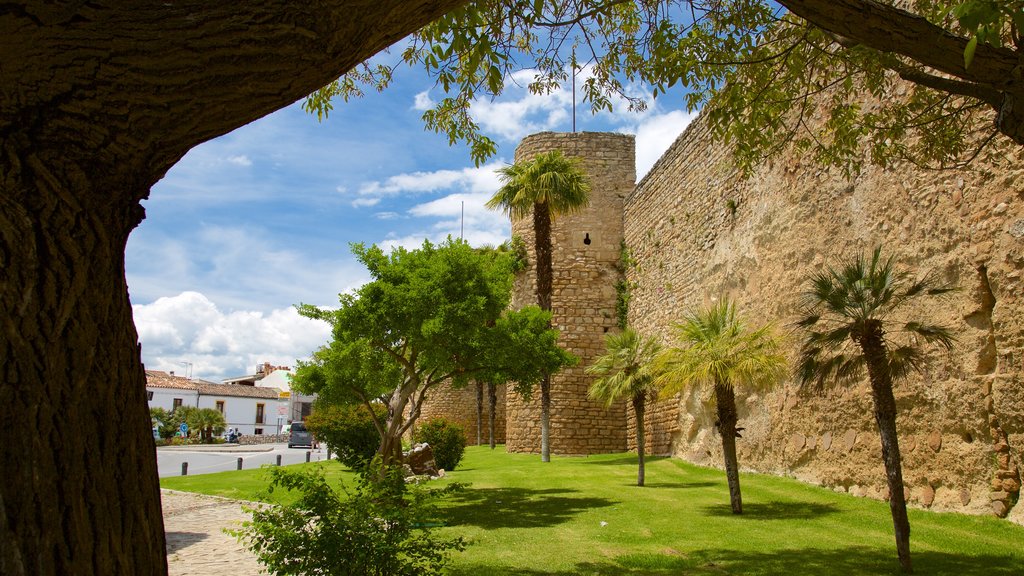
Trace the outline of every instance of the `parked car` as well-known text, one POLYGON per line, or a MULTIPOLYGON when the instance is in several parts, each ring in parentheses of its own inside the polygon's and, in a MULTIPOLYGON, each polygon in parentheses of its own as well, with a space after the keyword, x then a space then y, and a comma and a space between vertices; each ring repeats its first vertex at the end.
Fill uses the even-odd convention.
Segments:
POLYGON ((308 431, 303 422, 292 422, 289 434, 288 447, 291 448, 299 446, 313 447, 313 435, 308 431))

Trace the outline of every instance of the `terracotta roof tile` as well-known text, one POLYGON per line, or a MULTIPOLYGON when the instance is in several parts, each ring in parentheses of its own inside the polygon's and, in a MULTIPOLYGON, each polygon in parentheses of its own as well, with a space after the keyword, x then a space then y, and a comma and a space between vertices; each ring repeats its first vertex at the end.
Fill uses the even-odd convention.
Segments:
POLYGON ((171 375, 165 372, 153 370, 146 370, 147 386, 158 388, 167 388, 197 391, 202 395, 211 396, 242 397, 273 399, 279 399, 282 390, 272 387, 257 387, 248 385, 230 384, 220 384, 198 379, 191 380, 187 378, 171 375))
POLYGON ((169 388, 191 390, 199 390, 197 383, 187 378, 174 376, 162 371, 150 370, 146 370, 147 386, 159 388, 169 388))

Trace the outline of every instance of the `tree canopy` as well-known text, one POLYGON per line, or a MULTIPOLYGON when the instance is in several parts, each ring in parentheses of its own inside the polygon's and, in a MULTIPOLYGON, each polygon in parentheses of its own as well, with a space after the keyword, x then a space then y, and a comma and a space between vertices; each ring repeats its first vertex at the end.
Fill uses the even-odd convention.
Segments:
MULTIPOLYGON (((427 127, 468 143, 477 163, 494 153, 496 146, 470 117, 472 99, 500 95, 514 71, 534 70, 531 92, 548 93, 579 71, 584 70, 583 96, 593 111, 610 110, 618 101, 632 110, 643 110, 651 99, 680 84, 689 110, 706 105, 716 134, 731 143, 741 166, 750 166, 791 143, 812 151, 819 161, 858 170, 867 146, 870 161, 883 165, 897 159, 947 166, 971 159, 999 132, 1024 145, 1024 97, 1020 68, 1024 6, 1023 0, 910 0, 906 2, 861 0, 608 0, 487 0, 464 5, 416 32, 401 50, 404 63, 425 69, 445 95, 424 117, 427 127), (908 93, 894 96, 892 92, 900 78, 913 84, 908 93)), ((390 82, 393 67, 364 65, 311 95, 305 106, 323 116, 330 110, 330 97, 359 95, 367 84, 381 90, 390 82)))
POLYGON ((333 325, 333 341, 315 353, 311 361, 299 364, 295 382, 296 390, 320 394, 320 402, 370 404, 379 399, 389 408, 386 421, 377 420, 385 463, 395 459, 401 436, 412 426, 430 389, 449 380, 456 386, 464 386, 470 378, 496 382, 513 381, 518 392, 527 396, 543 374, 553 372, 575 361, 574 357, 557 346, 557 332, 549 328, 550 314, 532 306, 518 311, 506 311, 511 294, 512 256, 508 253, 475 250, 463 241, 451 239, 437 246, 427 241, 417 250, 397 248, 388 255, 378 246, 354 245, 353 252, 369 271, 373 279, 353 293, 341 295, 339 309, 325 309, 307 305, 299 306, 303 315, 328 321, 333 325))

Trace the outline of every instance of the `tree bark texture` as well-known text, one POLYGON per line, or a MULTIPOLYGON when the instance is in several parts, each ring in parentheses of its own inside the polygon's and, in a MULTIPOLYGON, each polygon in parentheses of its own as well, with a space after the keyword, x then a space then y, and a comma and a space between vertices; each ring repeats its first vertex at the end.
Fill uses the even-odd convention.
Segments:
MULTIPOLYGON (((551 238, 551 218, 548 203, 534 204, 533 214, 535 237, 535 251, 537 262, 537 278, 536 293, 539 307, 546 311, 551 311, 553 275, 551 238)), ((550 462, 550 409, 551 397, 550 390, 551 386, 550 375, 545 375, 541 382, 541 454, 542 462, 550 462)))
POLYGON ((912 573, 912 565, 910 553, 910 527, 907 513, 896 423, 897 410, 892 387, 892 381, 888 366, 888 360, 881 323, 875 319, 868 327, 867 333, 861 337, 859 343, 865 357, 871 383, 876 422, 880 433, 882 453, 889 491, 889 502, 893 523, 899 562, 904 573, 912 573))
POLYGON ((128 235, 142 216, 142 209, 125 205, 118 210, 94 205, 106 186, 94 191, 77 167, 17 147, 16 143, 5 139, 0 164, 0 271, 0 406, 5 406, 5 423, 0 429, 0 461, 5 462, 0 494, 0 573, 7 575, 164 573, 165 547, 153 441, 145 394, 145 378, 124 277, 123 256, 128 235))
POLYGON ((291 104, 464 0, 278 1, 215 3, 197 1, 124 3, 99 0, 86 3, 25 2, 5 5, 0 12, 0 368, 0 402, 10 417, 0 431, 0 459, 7 464, 0 490, 0 572, 6 576, 166 574, 165 549, 156 467, 145 394, 145 381, 124 273, 124 249, 129 233, 144 218, 140 202, 173 164, 194 146, 291 104))
POLYGON ((715 387, 715 393, 719 431, 722 441, 725 468, 730 494, 731 507, 734 514, 742 514, 742 502, 739 478, 738 462, 736 452, 736 427, 738 420, 734 391, 731 385, 719 383, 715 387))
POLYGON ((551 402, 550 381, 550 376, 546 374, 540 382, 541 392, 541 454, 542 462, 550 462, 550 406, 551 402))
POLYGON ((483 446, 483 436, 482 432, 483 420, 484 387, 483 382, 476 382, 477 407, 476 417, 477 439, 477 446, 483 446))
MULTIPOLYGON (((969 89, 957 93, 973 96, 990 104, 996 113, 996 129, 1019 144, 1024 146, 1024 68, 1021 64, 1021 53, 1012 49, 979 43, 970 67, 965 67, 964 54, 969 39, 957 36, 913 13, 872 0, 779 0, 790 11, 825 31, 879 51, 901 55, 933 70, 958 78, 971 85, 969 89)), ((916 81, 913 77, 903 76, 912 81, 916 81)))
POLYGON ((644 486, 645 482, 645 402, 646 396, 643 392, 634 395, 632 400, 636 419, 636 435, 638 458, 638 473, 637 486, 644 486))
POLYGON ((495 426, 497 399, 496 384, 492 383, 488 383, 489 411, 488 415, 489 439, 489 445, 492 450, 496 448, 495 426))

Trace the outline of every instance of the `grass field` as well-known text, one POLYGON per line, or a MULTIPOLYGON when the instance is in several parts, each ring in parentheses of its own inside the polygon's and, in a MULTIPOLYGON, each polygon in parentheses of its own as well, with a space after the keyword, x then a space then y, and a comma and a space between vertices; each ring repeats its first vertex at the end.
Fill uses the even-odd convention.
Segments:
MULTIPOLYGON (((655 459, 648 464, 646 488, 635 487, 636 455, 626 454, 554 459, 550 464, 542 464, 539 457, 471 447, 459 468, 448 479, 472 485, 444 503, 446 532, 467 538, 468 550, 452 558, 451 575, 618 575, 829 574, 844 575, 899 574, 888 504, 836 493, 788 479, 756 474, 741 475, 745 514, 732 515, 723 471, 696 467, 676 459, 655 459)), ((993 518, 910 510, 911 542, 915 574, 1024 576, 1024 527, 993 518)), ((267 483, 260 470, 163 479, 163 487, 253 500, 267 483)), ((325 464, 328 475, 352 482, 351 474, 335 463, 325 464)))

